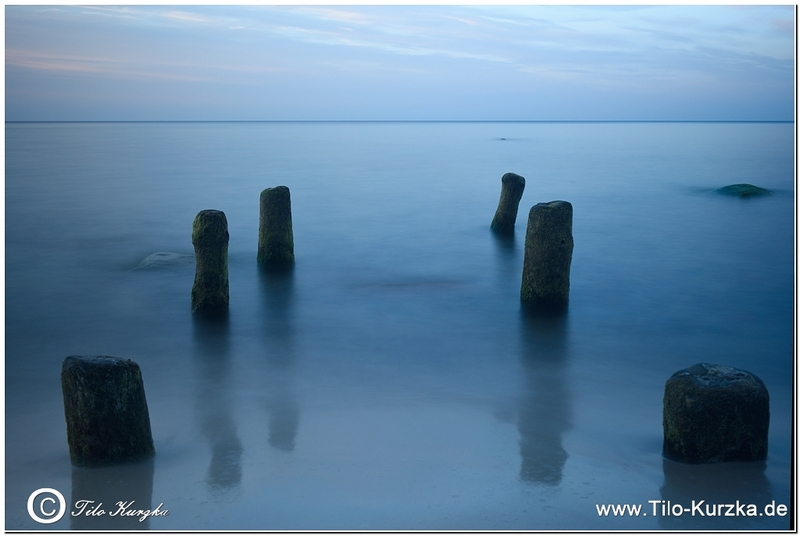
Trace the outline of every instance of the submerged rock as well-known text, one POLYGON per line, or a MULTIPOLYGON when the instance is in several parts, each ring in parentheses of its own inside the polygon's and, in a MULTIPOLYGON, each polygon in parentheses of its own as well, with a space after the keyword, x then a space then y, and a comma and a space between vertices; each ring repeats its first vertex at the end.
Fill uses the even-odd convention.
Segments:
POLYGON ((772 193, 770 190, 762 188, 749 184, 734 184, 717 189, 715 192, 723 195, 734 196, 744 198, 759 196, 771 195, 772 193))
POLYGON ((173 267, 191 264, 195 259, 193 254, 170 252, 157 252, 148 256, 139 263, 134 269, 135 270, 173 267))
POLYGON ((137 462, 153 457, 155 453, 142 377, 139 365, 129 359, 107 356, 69 356, 63 362, 61 376, 68 441, 72 465, 90 467, 137 462))
POLYGON ((759 461, 766 460, 769 422, 769 395, 764 383, 751 373, 728 366, 702 363, 677 372, 666 382, 663 406, 664 456, 672 460, 689 463, 707 463, 737 461, 759 461))

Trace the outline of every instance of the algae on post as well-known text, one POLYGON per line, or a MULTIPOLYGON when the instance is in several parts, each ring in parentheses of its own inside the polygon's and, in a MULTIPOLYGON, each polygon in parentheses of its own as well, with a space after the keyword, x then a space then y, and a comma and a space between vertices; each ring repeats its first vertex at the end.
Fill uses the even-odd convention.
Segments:
POLYGON ((746 198, 758 196, 764 196, 773 194, 770 190, 758 187, 751 184, 741 183, 743 184, 736 184, 723 187, 716 190, 714 192, 724 195, 746 198))

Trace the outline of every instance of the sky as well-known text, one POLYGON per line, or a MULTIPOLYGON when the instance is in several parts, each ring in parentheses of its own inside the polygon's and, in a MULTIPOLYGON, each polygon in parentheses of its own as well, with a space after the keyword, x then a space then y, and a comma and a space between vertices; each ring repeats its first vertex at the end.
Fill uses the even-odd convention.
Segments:
POLYGON ((706 6, 417 5, 149 6, 10 6, 5 6, 5 114, 8 121, 205 120, 695 120, 793 121, 795 90, 794 5, 706 6))

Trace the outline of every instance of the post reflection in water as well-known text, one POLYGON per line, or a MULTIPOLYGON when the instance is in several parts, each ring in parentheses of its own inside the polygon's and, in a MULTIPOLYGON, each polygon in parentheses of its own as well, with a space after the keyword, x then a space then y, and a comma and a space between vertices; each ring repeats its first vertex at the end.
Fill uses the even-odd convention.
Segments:
POLYGON ((504 268, 509 268, 514 271, 518 270, 517 255, 517 247, 515 235, 501 235, 494 233, 493 234, 497 257, 502 258, 503 262, 504 268))
POLYGON ((67 514, 70 518, 70 529, 75 530, 148 530, 150 522, 149 518, 139 522, 140 516, 126 516, 121 513, 136 510, 151 510, 154 468, 154 461, 151 459, 140 463, 96 468, 72 467, 72 499, 68 502, 67 514), (93 510, 97 513, 101 510, 106 512, 102 515, 85 515, 93 510), (125 509, 120 512, 120 502, 124 503, 125 509), (95 501, 91 503, 78 501, 95 501), (80 515, 72 516, 73 512, 80 515))
POLYGON ((519 285, 509 285, 509 282, 514 281, 518 282, 521 276, 522 261, 515 235, 507 235, 492 233, 493 240, 495 251, 496 269, 494 271, 499 292, 503 294, 514 295, 519 295, 519 285))
POLYGON ((194 320, 195 361, 197 366, 199 385, 196 404, 202 433, 208 441, 211 448, 211 460, 205 481, 213 492, 224 492, 236 487, 241 482, 241 457, 243 450, 231 409, 229 320, 227 316, 215 318, 206 318, 195 315, 194 320))
MULTIPOLYGON (((660 490, 663 503, 656 506, 660 528, 672 530, 689 530, 778 529, 788 530, 791 516, 761 515, 765 506, 773 501, 771 486, 764 472, 766 468, 766 462, 736 462, 701 464, 689 464, 663 459, 664 483, 660 490), (755 505, 759 512, 756 516, 740 515, 734 509, 716 507, 727 505, 755 505), (669 506, 678 504, 687 509, 682 515, 670 515, 669 506), (690 510, 694 502, 700 508, 692 515, 690 510)), ((653 507, 648 505, 648 514, 653 507)))
POLYGON ((565 377, 568 356, 567 339, 567 315, 537 314, 523 308, 521 315, 521 359, 524 376, 524 385, 518 413, 518 428, 520 435, 520 449, 521 461, 520 478, 525 482, 555 486, 561 483, 563 470, 568 454, 563 447, 563 433, 571 427, 571 404, 565 377))
POLYGON ((264 330, 267 352, 265 357, 266 369, 266 389, 269 435, 269 443, 271 447, 288 452, 294 449, 299 422, 299 406, 291 386, 294 375, 294 328, 292 318, 292 306, 294 290, 294 271, 276 272, 260 271, 260 280, 263 297, 265 325, 264 330))

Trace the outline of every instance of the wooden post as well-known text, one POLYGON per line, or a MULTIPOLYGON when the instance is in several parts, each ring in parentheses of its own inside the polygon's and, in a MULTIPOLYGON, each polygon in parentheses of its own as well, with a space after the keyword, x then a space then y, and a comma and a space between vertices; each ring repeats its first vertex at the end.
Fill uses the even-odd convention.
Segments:
POLYGON ((521 302, 535 310, 555 312, 562 312, 566 310, 569 298, 570 274, 573 247, 572 226, 572 205, 565 201, 554 201, 547 203, 540 203, 532 207, 529 214, 525 243, 525 248, 521 290, 521 302))
POLYGON ((257 260, 258 265, 264 269, 280 271, 292 269, 295 261, 292 222, 290 190, 285 186, 278 186, 273 188, 268 188, 262 191, 260 197, 259 234, 257 260))
POLYGON ((197 214, 193 224, 192 242, 195 250, 196 266, 196 273, 192 293, 192 311, 206 315, 217 315, 227 313, 229 304, 228 259, 228 244, 229 238, 227 220, 224 212, 217 210, 203 210, 197 214))
POLYGON ((499 203, 495 215, 491 224, 491 229, 499 234, 510 235, 514 234, 514 228, 518 210, 519 203, 524 191, 525 183, 525 179, 521 176, 514 173, 507 173, 502 176, 501 181, 502 185, 499 203))
POLYGON ((69 356, 63 362, 61 376, 68 441, 72 465, 88 467, 137 462, 150 458, 155 454, 148 411, 141 372, 138 364, 128 359, 108 356, 69 356))
POLYGON ((663 415, 664 440, 663 455, 670 459, 687 463, 707 463, 737 461, 759 461, 767 459, 769 419, 769 394, 762 380, 749 372, 727 366, 701 363, 675 373, 665 384, 663 415))

